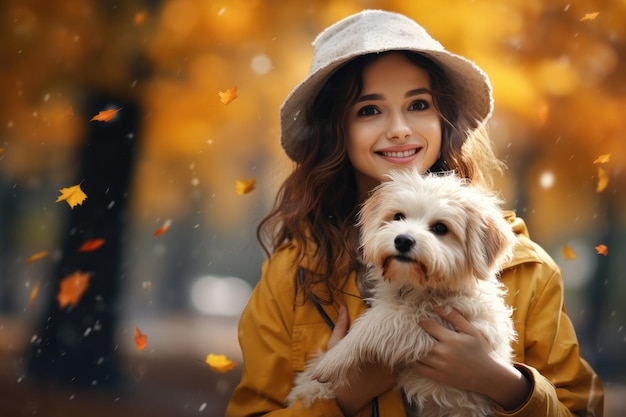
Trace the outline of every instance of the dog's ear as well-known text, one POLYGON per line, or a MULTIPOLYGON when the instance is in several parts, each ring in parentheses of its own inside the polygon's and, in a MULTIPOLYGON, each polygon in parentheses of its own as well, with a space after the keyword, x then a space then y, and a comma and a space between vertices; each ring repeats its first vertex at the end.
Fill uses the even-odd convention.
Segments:
POLYGON ((470 265, 476 277, 480 279, 486 279, 499 270, 512 254, 512 248, 516 239, 511 227, 505 219, 499 209, 481 204, 469 204, 467 214, 473 218, 468 220, 467 235, 467 247, 470 265))

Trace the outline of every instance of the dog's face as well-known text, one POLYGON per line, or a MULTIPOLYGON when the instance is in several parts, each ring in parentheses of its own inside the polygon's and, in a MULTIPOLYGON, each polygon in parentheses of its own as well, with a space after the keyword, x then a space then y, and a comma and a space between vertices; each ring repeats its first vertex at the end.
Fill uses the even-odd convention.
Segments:
POLYGON ((422 176, 415 170, 390 173, 391 180, 380 185, 364 204, 360 213, 361 243, 365 262, 373 265, 381 271, 383 279, 403 285, 407 283, 425 288, 436 288, 459 291, 475 279, 487 279, 498 271, 505 258, 510 255, 515 238, 510 226, 504 219, 496 197, 467 185, 461 180, 451 175, 430 175, 422 176))

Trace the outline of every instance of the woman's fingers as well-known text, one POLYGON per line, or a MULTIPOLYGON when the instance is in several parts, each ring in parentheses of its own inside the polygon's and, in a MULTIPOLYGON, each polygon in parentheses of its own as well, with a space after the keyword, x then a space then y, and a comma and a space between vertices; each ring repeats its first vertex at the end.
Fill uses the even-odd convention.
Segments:
POLYGON ((436 307, 435 310, 440 317, 447 321, 452 325, 456 332, 464 333, 476 336, 480 334, 479 333, 476 328, 459 313, 457 309, 452 309, 447 315, 442 307, 436 307))
POLYGON ((339 309, 338 317, 335 323, 331 336, 328 341, 327 345, 327 349, 331 348, 339 342, 347 333, 349 326, 349 319, 346 307, 342 304, 339 309))

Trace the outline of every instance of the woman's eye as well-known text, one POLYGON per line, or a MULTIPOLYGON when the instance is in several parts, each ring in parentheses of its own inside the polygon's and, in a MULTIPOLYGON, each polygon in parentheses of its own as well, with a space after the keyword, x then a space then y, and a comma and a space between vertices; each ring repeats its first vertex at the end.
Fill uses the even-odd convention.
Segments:
POLYGON ((424 100, 417 100, 410 104, 410 110, 418 111, 422 111, 426 110, 430 108, 430 104, 428 101, 424 100))
POLYGON ((393 218, 394 221, 400 221, 405 219, 405 215, 402 213, 396 213, 393 218))
POLYGON ((435 223, 431 228, 432 232, 437 235, 444 235, 448 233, 448 228, 445 224, 441 223, 435 223))
POLYGON ((366 106, 358 110, 357 114, 360 116, 370 116, 375 115, 380 113, 380 111, 374 106, 366 106))

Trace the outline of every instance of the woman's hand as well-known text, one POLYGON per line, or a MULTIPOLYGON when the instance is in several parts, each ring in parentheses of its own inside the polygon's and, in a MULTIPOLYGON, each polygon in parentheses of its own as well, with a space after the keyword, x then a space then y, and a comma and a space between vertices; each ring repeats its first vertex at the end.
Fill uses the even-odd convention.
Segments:
POLYGON ((419 323, 423 329, 437 340, 432 349, 414 368, 419 374, 460 389, 472 391, 486 395, 506 410, 513 410, 522 405, 530 393, 531 387, 530 383, 519 370, 497 356, 477 329, 455 310, 446 315, 442 310, 438 308, 437 313, 451 324, 455 330, 451 330, 431 320, 425 320, 419 323))
MULTIPOLYGON (((345 416, 350 416, 354 414, 362 408, 370 403, 372 399, 396 385, 396 380, 394 375, 385 367, 379 364, 365 364, 361 368, 359 373, 349 387, 341 388, 336 390, 336 395, 339 406, 345 416)), ((339 310, 339 314, 332 333, 327 345, 327 350, 332 348, 347 334, 349 327, 349 319, 346 307, 342 304, 339 310)))

